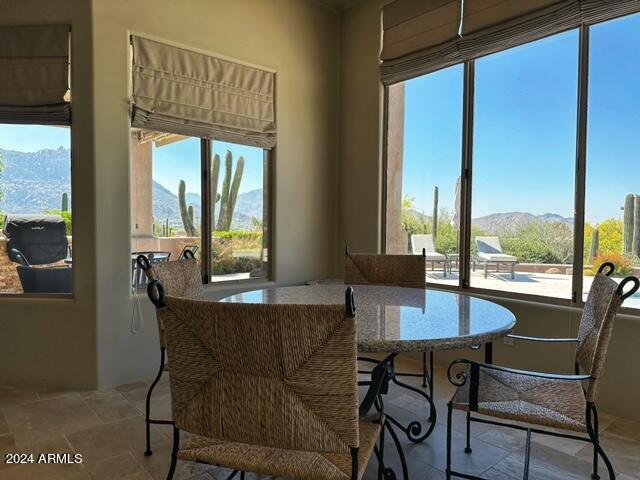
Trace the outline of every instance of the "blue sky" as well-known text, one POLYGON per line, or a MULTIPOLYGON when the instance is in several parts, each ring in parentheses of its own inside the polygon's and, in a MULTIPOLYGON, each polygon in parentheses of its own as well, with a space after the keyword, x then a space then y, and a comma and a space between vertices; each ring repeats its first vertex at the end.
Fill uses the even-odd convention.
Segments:
MULTIPOLYGON (((186 140, 160 147, 154 147, 153 154, 153 179, 177 195, 179 179, 185 179, 187 192, 200 193, 200 139, 191 138, 186 140)), ((235 173, 237 159, 241 156, 246 160, 240 189, 241 193, 263 187, 263 150, 259 148, 232 144, 215 141, 213 145, 214 154, 219 154, 221 158, 221 163, 219 181, 219 188, 221 188, 224 174, 225 157, 227 150, 231 151, 234 160, 233 167, 235 173)))
MULTIPOLYGON (((533 43, 476 60, 474 136, 474 175, 472 216, 477 217, 498 212, 520 211, 541 214, 550 212, 573 217, 576 138, 578 46, 578 31, 570 31, 533 43)), ((635 173, 640 162, 640 94, 637 87, 640 72, 640 14, 591 27, 587 188, 586 217, 591 223, 621 216, 620 208, 627 193, 640 193, 640 177, 635 173)), ((432 210, 433 188, 438 185, 440 206, 453 210, 455 184, 460 172, 462 118, 463 67, 459 65, 406 82, 404 157, 403 191, 415 199, 417 208, 428 213, 432 210)))

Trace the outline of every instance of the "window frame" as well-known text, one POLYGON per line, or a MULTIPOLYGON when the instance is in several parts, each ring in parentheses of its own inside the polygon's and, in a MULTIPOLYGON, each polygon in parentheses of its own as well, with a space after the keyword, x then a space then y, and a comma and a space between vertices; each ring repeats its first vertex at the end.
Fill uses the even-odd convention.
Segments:
MULTIPOLYGON (((572 30, 578 29, 578 70, 575 167, 573 266, 571 298, 550 297, 516 292, 509 292, 472 286, 470 285, 471 265, 471 221, 472 199, 474 114, 475 92, 475 58, 464 62, 462 130, 462 146, 460 170, 461 185, 460 198, 459 281, 457 286, 436 283, 427 281, 428 288, 461 292, 507 299, 576 308, 583 308, 585 304, 583 297, 584 265, 583 255, 584 243, 587 146, 589 75, 590 27, 633 14, 626 13, 622 15, 615 15, 595 22, 583 23, 578 27, 564 29, 536 40, 537 41, 572 30)), ((382 165, 383 173, 381 225, 381 244, 383 253, 387 251, 387 221, 388 175, 387 149, 389 126, 389 89, 394 85, 383 85, 383 120, 382 165)), ((622 307, 619 313, 639 316, 640 308, 622 307)), ((533 42, 528 42, 512 46, 510 48, 533 42)), ((442 68, 450 68, 450 64, 442 68)))
POLYGON ((263 248, 267 249, 268 258, 265 275, 261 277, 213 281, 213 264, 211 256, 212 250, 211 197, 211 165, 214 139, 201 138, 200 146, 201 152, 201 233, 201 271, 203 284, 208 285, 225 286, 237 284, 243 284, 260 283, 272 281, 272 260, 273 256, 271 236, 272 216, 272 203, 271 186, 273 167, 273 149, 262 149, 264 166, 263 187, 263 248))

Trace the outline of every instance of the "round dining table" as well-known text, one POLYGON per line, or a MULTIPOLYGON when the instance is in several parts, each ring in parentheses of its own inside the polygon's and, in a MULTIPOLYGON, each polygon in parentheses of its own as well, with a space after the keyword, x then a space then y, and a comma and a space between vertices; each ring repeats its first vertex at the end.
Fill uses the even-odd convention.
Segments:
MULTIPOLYGON (((492 341, 509 334, 515 326, 516 318, 510 310, 493 302, 461 293, 456 293, 439 290, 370 285, 353 285, 356 313, 358 355, 360 360, 388 365, 391 372, 390 381, 421 396, 429 405, 428 425, 424 428, 421 421, 416 420, 404 425, 387 414, 387 419, 403 431, 412 442, 420 443, 431 434, 436 424, 436 411, 433 399, 433 371, 426 391, 399 380, 399 376, 423 377, 417 374, 403 374, 395 372, 394 360, 398 354, 408 352, 427 352, 485 346, 485 361, 492 362, 492 341), (382 360, 369 358, 362 354, 385 354, 382 360)), ((261 289, 235 294, 219 300, 234 303, 285 304, 344 304, 346 285, 333 283, 261 289)), ((404 473, 406 478, 406 464, 401 453, 404 473)), ((394 438, 396 445, 401 449, 398 440, 394 438)))

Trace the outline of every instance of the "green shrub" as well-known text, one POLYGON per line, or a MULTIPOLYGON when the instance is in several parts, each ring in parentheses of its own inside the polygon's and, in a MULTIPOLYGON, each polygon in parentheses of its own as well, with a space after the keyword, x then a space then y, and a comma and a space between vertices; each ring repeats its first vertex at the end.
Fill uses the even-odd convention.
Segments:
POLYGON ((549 222, 539 221, 523 226, 515 237, 501 237, 501 244, 505 253, 516 256, 521 263, 565 264, 572 263, 573 253, 573 232, 570 226, 562 222, 549 222))
POLYGON ((48 215, 58 215, 62 217, 65 223, 66 232, 68 236, 72 235, 72 211, 52 210, 47 210, 45 213, 48 215))
POLYGON ((236 239, 261 240, 263 235, 262 231, 235 230, 228 231, 213 231, 213 239, 222 239, 227 240, 236 239))
POLYGON ((215 232, 212 239, 212 267, 214 275, 221 275, 235 273, 248 273, 262 266, 262 232, 243 232, 227 231, 229 232, 215 232), (234 256, 234 252, 240 251, 248 251, 255 252, 256 256, 234 256), (223 233, 222 237, 217 235, 223 233))

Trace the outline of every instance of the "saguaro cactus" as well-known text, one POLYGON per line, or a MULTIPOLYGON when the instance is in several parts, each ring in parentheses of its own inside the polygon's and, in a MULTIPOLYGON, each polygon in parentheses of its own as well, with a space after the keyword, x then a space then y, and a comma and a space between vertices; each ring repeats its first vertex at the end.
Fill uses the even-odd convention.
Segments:
POLYGON ((64 212, 70 211, 69 210, 69 200, 68 195, 65 191, 62 195, 61 202, 61 211, 64 212))
POLYGON ((184 180, 180 180, 179 185, 178 194, 179 200, 179 204, 181 216, 186 235, 192 237, 198 235, 198 232, 190 218, 187 206, 186 199, 186 185, 184 180))
POLYGON ((635 198, 634 194, 628 193, 625 198, 623 222, 623 254, 631 254, 634 234, 634 208, 635 198))
POLYGON ((225 174, 220 195, 220 206, 216 230, 221 231, 230 229, 239 189, 244 171, 244 159, 241 155, 237 162, 235 172, 232 180, 233 158, 231 151, 227 151, 225 159, 225 174))
POLYGON ((216 217, 215 213, 216 209, 216 204, 220 197, 220 195, 217 190, 218 190, 218 185, 220 166, 220 158, 219 154, 215 154, 213 160, 211 170, 211 204, 211 225, 214 230, 216 227, 216 217))
POLYGON ((194 224, 194 210, 192 205, 189 205, 188 208, 188 213, 191 223, 194 224))
POLYGON ((595 226, 593 230, 591 244, 590 254, 590 258, 592 259, 596 258, 599 252, 599 226, 595 226))
POLYGON ((439 200, 438 195, 439 197, 438 187, 435 185, 434 190, 433 210, 432 219, 432 225, 433 223, 432 230, 434 243, 437 237, 438 223, 438 204, 439 200))
POLYGON ((638 257, 640 257, 640 195, 636 195, 634 205, 634 215, 633 234, 632 249, 632 253, 638 257))

